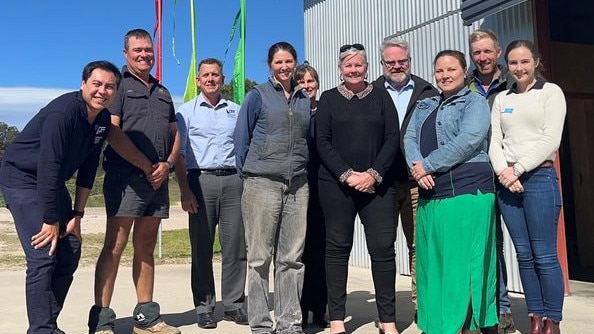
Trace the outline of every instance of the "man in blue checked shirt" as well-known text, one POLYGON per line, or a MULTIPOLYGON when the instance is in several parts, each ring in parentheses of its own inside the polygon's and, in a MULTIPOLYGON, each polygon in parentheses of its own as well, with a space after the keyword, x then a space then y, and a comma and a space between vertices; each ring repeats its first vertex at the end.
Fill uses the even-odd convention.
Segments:
POLYGON ((184 104, 178 110, 177 117, 178 127, 181 139, 181 151, 175 166, 175 170, 181 193, 182 208, 189 214, 189 230, 192 252, 191 284, 197 316, 197 325, 201 328, 216 328, 217 324, 213 316, 216 299, 212 263, 215 228, 219 226, 219 237, 222 250, 222 300, 224 307, 224 319, 243 325, 248 324, 247 315, 243 307, 245 296, 244 291, 246 275, 246 251, 243 222, 241 212, 241 199, 243 184, 235 168, 235 154, 233 135, 239 109, 238 105, 223 98, 220 93, 224 80, 221 61, 213 58, 206 58, 199 63, 197 85, 201 91, 200 95, 184 104))

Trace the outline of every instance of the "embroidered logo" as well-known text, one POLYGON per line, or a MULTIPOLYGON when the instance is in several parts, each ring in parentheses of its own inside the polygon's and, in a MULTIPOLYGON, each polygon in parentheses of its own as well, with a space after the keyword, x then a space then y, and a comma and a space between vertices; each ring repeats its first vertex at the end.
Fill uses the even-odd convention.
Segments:
POLYGON ((96 128, 96 132, 94 140, 94 144, 98 144, 101 143, 105 136, 104 135, 105 131, 106 132, 107 127, 105 126, 97 126, 96 128))
POLYGON ((135 320, 139 322, 142 322, 146 320, 145 315, 144 317, 143 313, 139 313, 135 316, 135 320))
POLYGON ((503 109, 502 113, 511 113, 513 112, 513 108, 509 107, 508 107, 504 109, 503 109))

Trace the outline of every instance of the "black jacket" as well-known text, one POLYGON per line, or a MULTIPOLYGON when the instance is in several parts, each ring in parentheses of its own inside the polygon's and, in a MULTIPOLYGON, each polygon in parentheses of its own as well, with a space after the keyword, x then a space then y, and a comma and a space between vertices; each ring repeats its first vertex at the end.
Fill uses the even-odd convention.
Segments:
MULTIPOLYGON (((393 175, 397 181, 404 181, 410 179, 408 168, 406 164, 404 152, 403 137, 405 133, 411 117, 417 102, 428 97, 439 95, 438 90, 432 85, 430 83, 419 77, 411 74, 411 77, 414 83, 414 88, 406 110, 404 119, 401 120, 400 137, 400 148, 397 153, 395 158, 393 175)), ((374 87, 386 90, 385 85, 385 79, 383 75, 373 82, 374 87)))

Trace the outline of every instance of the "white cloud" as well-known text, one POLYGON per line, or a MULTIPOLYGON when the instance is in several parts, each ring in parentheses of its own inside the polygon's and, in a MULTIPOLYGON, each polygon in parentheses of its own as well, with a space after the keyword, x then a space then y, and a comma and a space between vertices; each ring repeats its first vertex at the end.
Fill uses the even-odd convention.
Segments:
MULTIPOLYGON (((42 108, 55 98, 65 93, 75 90, 76 89, 54 88, 24 87, 0 87, 0 121, 12 126, 16 126, 21 131, 29 120, 42 108)), ((183 102, 183 97, 179 96, 173 96, 173 100, 176 110, 183 102)))
POLYGON ((72 90, 60 88, 47 88, 25 87, 0 87, 0 121, 16 127, 21 131, 29 120, 44 106, 53 99, 63 94, 72 90))

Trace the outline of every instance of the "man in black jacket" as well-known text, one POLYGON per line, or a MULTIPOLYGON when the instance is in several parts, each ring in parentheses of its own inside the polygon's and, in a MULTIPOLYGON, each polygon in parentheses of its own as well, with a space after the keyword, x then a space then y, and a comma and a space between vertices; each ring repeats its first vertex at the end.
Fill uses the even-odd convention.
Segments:
POLYGON ((409 262, 412 281, 412 300, 416 308, 415 250, 414 239, 415 222, 418 194, 417 183, 410 177, 404 156, 404 146, 402 140, 417 101, 430 97, 438 95, 438 90, 428 82, 416 76, 411 74, 411 59, 408 42, 396 37, 387 37, 383 42, 380 48, 381 52, 383 75, 373 82, 374 87, 388 91, 396 107, 400 124, 400 148, 396 156, 394 166, 394 172, 396 195, 396 217, 400 216, 404 233, 407 240, 407 245, 409 252, 409 262))

